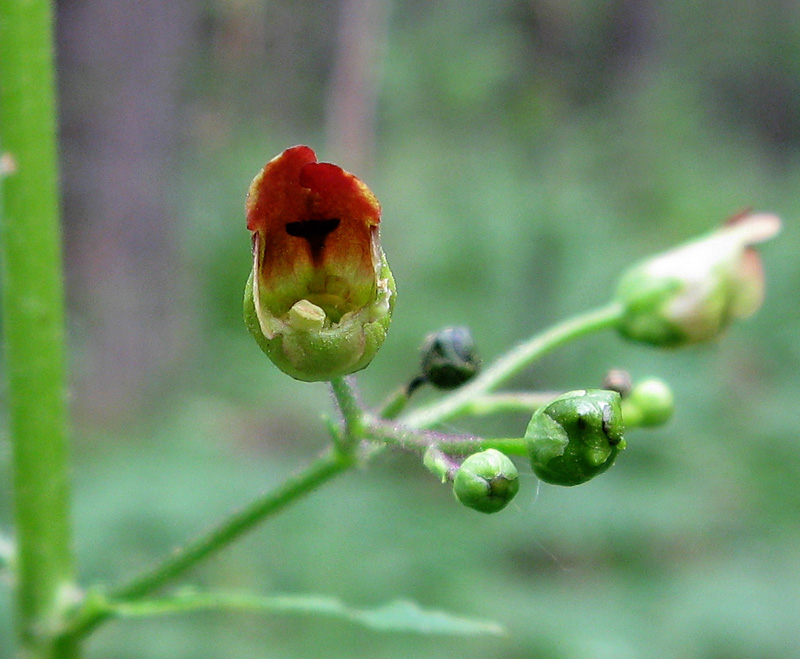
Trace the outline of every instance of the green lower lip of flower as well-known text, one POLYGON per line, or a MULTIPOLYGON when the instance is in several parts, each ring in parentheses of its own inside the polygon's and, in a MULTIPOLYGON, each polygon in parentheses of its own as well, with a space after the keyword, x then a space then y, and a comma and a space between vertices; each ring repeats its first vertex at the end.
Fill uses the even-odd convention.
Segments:
POLYGON ((348 312, 338 318, 327 315, 319 300, 299 300, 279 319, 262 310, 261 321, 256 310, 252 272, 245 288, 244 315, 246 326, 264 353, 283 371, 296 379, 304 381, 322 381, 356 372, 369 364, 383 343, 389 327, 395 294, 395 285, 389 268, 384 265, 373 302, 360 309, 348 312), (268 331, 264 331, 264 323, 268 324, 268 331))

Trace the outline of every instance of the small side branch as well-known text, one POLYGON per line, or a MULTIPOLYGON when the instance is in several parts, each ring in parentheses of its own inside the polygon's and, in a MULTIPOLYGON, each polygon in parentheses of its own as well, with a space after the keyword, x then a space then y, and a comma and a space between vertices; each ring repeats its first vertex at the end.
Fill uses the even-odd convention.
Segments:
POLYGON ((405 425, 421 428, 431 427, 460 415, 473 401, 518 373, 531 363, 554 349, 571 341, 591 333, 614 326, 618 323, 622 313, 621 304, 612 303, 604 307, 567 320, 520 344, 498 359, 473 380, 451 394, 428 406, 420 408, 400 418, 405 425))
POLYGON ((351 467, 355 461, 344 457, 337 452, 330 452, 321 456, 314 462, 276 488, 265 494, 240 511, 235 513, 205 534, 172 554, 155 567, 129 582, 111 591, 110 596, 118 600, 136 600, 152 592, 194 566, 212 554, 218 552, 265 520, 281 511, 290 504, 351 467))

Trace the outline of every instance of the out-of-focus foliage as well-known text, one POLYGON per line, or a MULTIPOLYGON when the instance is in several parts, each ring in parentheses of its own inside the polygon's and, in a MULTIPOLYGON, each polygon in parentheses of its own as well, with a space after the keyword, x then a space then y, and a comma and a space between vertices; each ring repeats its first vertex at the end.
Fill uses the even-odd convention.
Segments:
MULTIPOLYGON (((666 379, 675 391, 676 415, 663 429, 631 432, 614 469, 585 485, 568 489, 542 484, 520 463, 521 492, 505 512, 488 517, 465 509, 411 457, 386 454, 366 472, 353 473, 311 497, 191 575, 192 584, 229 590, 330 594, 358 607, 406 597, 429 607, 499 621, 510 630, 506 638, 437 639, 372 633, 327 620, 208 613, 107 625, 89 642, 89 657, 493 657, 786 657, 800 654, 796 623, 800 616, 800 454, 797 407, 800 337, 796 321, 800 287, 800 6, 788 1, 693 3, 679 1, 502 0, 494 2, 397 0, 386 20, 373 160, 360 175, 383 204, 382 241, 397 280, 399 297, 387 343, 360 380, 365 399, 373 405, 418 367, 417 347, 427 332, 448 324, 469 325, 485 361, 539 328, 608 300, 619 271, 636 260, 705 231, 744 206, 774 212, 785 218, 784 235, 761 250, 767 273, 767 299, 757 317, 734 326, 720 343, 671 353, 625 343, 611 333, 589 339, 543 360, 514 384, 531 388, 595 388, 612 366, 666 379)), ((77 549, 84 580, 121 579, 289 473, 326 442, 320 415, 331 408, 324 385, 296 383, 276 370, 251 342, 241 321, 241 292, 251 264, 242 201, 249 181, 269 157, 291 144, 306 143, 350 170, 346 154, 329 154, 322 141, 336 18, 333 2, 205 2, 195 61, 187 63, 184 148, 175 179, 183 263, 178 267, 191 339, 183 368, 140 426, 123 430, 83 424, 75 430, 77 549)), ((456 422, 455 428, 508 436, 524 432, 527 418, 456 422)), ((0 639, 8 639, 8 616, 0 612, 0 639)), ((4 521, 9 517, 6 491, 0 501, 4 521)))

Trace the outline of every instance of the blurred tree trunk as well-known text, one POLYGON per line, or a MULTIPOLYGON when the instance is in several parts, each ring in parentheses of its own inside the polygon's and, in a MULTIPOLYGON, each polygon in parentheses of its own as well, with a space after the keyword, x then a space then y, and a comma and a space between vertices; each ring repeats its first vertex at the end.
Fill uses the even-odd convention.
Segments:
POLYGON ((360 176, 365 176, 374 156, 378 89, 387 27, 387 9, 385 0, 341 0, 337 39, 334 55, 334 64, 328 89, 326 120, 326 139, 327 157, 334 162, 340 163, 360 176))
POLYGON ((174 206, 177 197, 169 189, 178 180, 174 173, 176 149, 180 133, 179 104, 182 76, 198 4, 185 0, 141 0, 137 2, 109 2, 105 0, 65 0, 58 3, 58 47, 62 120, 62 154, 67 272, 72 313, 71 322, 77 362, 78 410, 100 420, 123 420, 136 413, 154 384, 161 384, 179 352, 180 293, 174 206))

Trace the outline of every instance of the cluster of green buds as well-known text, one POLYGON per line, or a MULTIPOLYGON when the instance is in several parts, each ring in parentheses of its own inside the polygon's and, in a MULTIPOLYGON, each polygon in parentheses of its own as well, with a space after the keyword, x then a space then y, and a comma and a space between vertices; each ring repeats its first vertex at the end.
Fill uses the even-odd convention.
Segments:
MULTIPOLYGON (((613 464, 619 452, 625 448, 623 436, 623 416, 620 394, 614 390, 573 390, 557 397, 533 414, 522 441, 526 446, 532 469, 540 480, 553 484, 567 486, 582 484, 609 469, 613 464)), ((452 481, 454 496, 465 506, 484 513, 494 513, 504 509, 520 490, 518 469, 509 457, 494 447, 479 451, 467 457, 460 465, 454 466, 451 458, 434 447, 428 450, 425 457, 425 465, 444 480, 452 481)))
MULTIPOLYGON (((333 380, 367 367, 385 340, 396 295, 395 284, 379 241, 380 205, 366 184, 334 164, 320 163, 309 146, 294 146, 269 161, 251 183, 246 203, 247 228, 252 232, 253 267, 245 290, 244 313, 246 324, 260 347, 281 370, 301 381, 333 380)), ((623 428, 660 426, 669 420, 675 407, 670 386, 654 377, 634 382, 625 371, 611 371, 600 388, 565 392, 536 409, 522 438, 484 442, 473 437, 452 456, 439 447, 433 434, 425 440, 424 466, 452 486, 455 498, 467 507, 489 514, 503 510, 520 490, 516 464, 495 445, 520 455, 527 453, 533 471, 542 481, 567 487, 584 483, 609 469, 624 446, 623 428)), ((781 221, 774 215, 744 213, 732 218, 716 231, 635 265, 622 276, 616 291, 612 322, 627 339, 656 346, 673 347, 713 340, 734 320, 754 313, 763 301, 764 280, 760 259, 753 246, 778 234, 781 221)), ((384 423, 399 416, 414 390, 424 384, 447 391, 459 388, 477 375, 481 364, 470 331, 464 327, 447 327, 425 338, 418 374, 377 415, 384 423)), ((474 393, 469 388, 453 396, 474 393)))
MULTIPOLYGON (((528 425, 524 440, 532 470, 541 481, 562 486, 572 486, 584 483, 609 469, 626 445, 623 435, 624 428, 661 426, 671 418, 674 408, 674 399, 670 387, 660 379, 649 378, 633 383, 627 372, 611 371, 604 381, 604 389, 571 391, 558 396, 535 412, 528 425)), ((452 480, 455 497, 464 505, 482 512, 491 513, 501 511, 519 491, 517 467, 504 453, 492 448, 471 455, 455 468, 446 456, 432 448, 426 456, 426 465, 445 480, 452 480), (438 456, 439 463, 432 459, 432 455, 438 456)))

